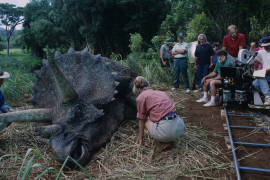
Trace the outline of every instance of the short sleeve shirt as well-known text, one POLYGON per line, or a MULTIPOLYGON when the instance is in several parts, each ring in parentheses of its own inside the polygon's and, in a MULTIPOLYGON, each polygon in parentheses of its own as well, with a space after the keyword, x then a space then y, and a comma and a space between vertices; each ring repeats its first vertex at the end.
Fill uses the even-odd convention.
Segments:
POLYGON ((137 106, 137 118, 145 120, 149 118, 151 121, 156 122, 160 121, 163 117, 171 112, 176 112, 176 110, 174 105, 171 99, 163 92, 150 89, 146 89, 148 90, 145 90, 138 96, 136 100, 137 106))
POLYGON ((182 58, 187 56, 188 48, 188 44, 185 42, 181 42, 183 43, 176 43, 173 48, 172 50, 174 51, 175 50, 179 50, 183 49, 187 51, 186 52, 185 54, 178 54, 173 57, 176 58, 182 58))
POLYGON ((170 58, 170 54, 168 45, 164 44, 163 44, 160 49, 161 52, 162 50, 163 54, 163 58, 165 59, 169 59, 170 58))
POLYGON ((258 54, 255 59, 256 59, 262 64, 262 68, 265 69, 270 69, 270 52, 263 49, 263 50, 258 51, 258 54))
POLYGON ((208 43, 201 45, 200 43, 196 48, 195 52, 195 56, 198 57, 197 63, 200 65, 203 65, 210 64, 210 57, 214 55, 214 51, 212 47, 209 43, 208 43))
POLYGON ((223 63, 225 64, 222 64, 218 61, 216 65, 214 70, 212 71, 218 74, 218 76, 221 76, 221 67, 231 67, 234 65, 229 61, 227 60, 223 63))
POLYGON ((236 39, 232 39, 230 35, 226 35, 223 40, 223 47, 226 47, 227 49, 227 51, 231 56, 236 57, 238 56, 239 49, 239 45, 240 46, 244 47, 246 44, 245 35, 240 33, 237 33, 237 35, 236 39))

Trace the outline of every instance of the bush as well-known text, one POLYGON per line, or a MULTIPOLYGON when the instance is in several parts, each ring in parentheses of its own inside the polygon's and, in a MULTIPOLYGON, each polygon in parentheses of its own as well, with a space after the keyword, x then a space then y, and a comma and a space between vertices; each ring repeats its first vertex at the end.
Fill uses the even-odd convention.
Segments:
POLYGON ((194 17, 190 22, 188 25, 187 31, 187 35, 186 40, 190 42, 196 40, 197 40, 198 35, 202 33, 207 35, 208 40, 212 41, 216 41, 220 35, 218 34, 217 33, 214 22, 208 18, 206 14, 205 13, 201 13, 194 16, 194 17))
POLYGON ((160 64, 159 50, 161 45, 164 41, 166 36, 155 36, 151 41, 153 44, 154 48, 149 48, 146 52, 142 50, 143 40, 140 35, 141 34, 136 33, 135 34, 131 34, 130 44, 129 46, 132 52, 128 55, 126 60, 124 60, 120 61, 120 63, 130 68, 136 72, 140 75, 143 76, 148 79, 149 82, 154 84, 165 83, 167 84, 172 83, 173 73, 172 69, 170 68, 162 68, 160 64))
POLYGON ((35 76, 30 71, 34 68, 36 68, 41 65, 41 59, 34 57, 30 56, 27 54, 22 52, 22 50, 16 49, 12 49, 9 58, 4 55, 0 55, 0 60, 1 58, 0 65, 2 70, 10 73, 10 78, 6 79, 5 82, 1 88, 3 93, 4 94, 7 101, 12 101, 17 100, 21 98, 26 94, 31 94, 32 92, 31 86, 32 84, 35 80, 35 76))

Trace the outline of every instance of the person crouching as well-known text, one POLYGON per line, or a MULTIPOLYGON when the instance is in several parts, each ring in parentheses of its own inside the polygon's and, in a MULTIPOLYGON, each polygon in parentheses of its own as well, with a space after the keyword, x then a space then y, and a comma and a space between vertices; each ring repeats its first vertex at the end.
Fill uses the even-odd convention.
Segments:
POLYGON ((183 119, 179 117, 176 113, 176 109, 171 99, 164 92, 156 90, 152 90, 147 80, 143 76, 138 76, 135 80, 133 88, 133 92, 137 97, 136 101, 137 107, 137 118, 139 121, 139 145, 142 145, 143 141, 144 132, 144 128, 146 128, 154 139, 159 142, 168 143, 177 141, 183 133, 185 125, 184 124, 183 119))
POLYGON ((203 97, 197 100, 196 102, 200 102, 207 103, 203 105, 205 107, 216 106, 215 99, 216 99, 217 87, 218 86, 222 85, 221 68, 222 67, 229 67, 233 66, 232 62, 228 60, 228 56, 227 52, 223 50, 219 50, 217 53, 218 59, 218 61, 213 72, 212 72, 203 78, 201 82, 202 83, 203 91, 203 97), (208 88, 210 87, 211 96, 211 100, 209 102, 208 99, 208 88))

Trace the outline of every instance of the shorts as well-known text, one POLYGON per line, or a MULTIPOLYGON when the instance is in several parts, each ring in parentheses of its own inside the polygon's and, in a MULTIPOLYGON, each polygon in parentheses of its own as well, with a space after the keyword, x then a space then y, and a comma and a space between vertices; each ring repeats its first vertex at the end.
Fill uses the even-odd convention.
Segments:
POLYGON ((183 133, 185 127, 183 119, 181 118, 177 115, 176 118, 169 120, 160 120, 159 122, 153 123, 152 128, 152 135, 154 139, 160 142, 174 142, 178 140, 183 133))

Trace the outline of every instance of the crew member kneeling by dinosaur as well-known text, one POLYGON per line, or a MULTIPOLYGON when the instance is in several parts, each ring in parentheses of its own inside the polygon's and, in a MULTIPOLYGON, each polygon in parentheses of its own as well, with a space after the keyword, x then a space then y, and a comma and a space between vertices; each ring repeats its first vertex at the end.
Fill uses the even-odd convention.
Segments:
POLYGON ((147 80, 143 76, 138 76, 134 83, 133 89, 133 93, 138 96, 136 100, 137 106, 137 119, 139 119, 139 145, 142 145, 143 141, 144 129, 146 127, 150 134, 156 141, 164 143, 172 143, 178 140, 183 133, 185 125, 182 119, 176 113, 176 109, 171 99, 162 91, 152 90, 147 80))
MULTIPOLYGON (((10 110, 9 106, 6 105, 4 96, 3 95, 1 89, 0 92, 0 114, 2 113, 6 113, 10 112, 10 110)), ((3 72, 0 68, 0 88, 3 84, 5 79, 10 77, 9 73, 7 72, 3 72)))

